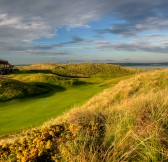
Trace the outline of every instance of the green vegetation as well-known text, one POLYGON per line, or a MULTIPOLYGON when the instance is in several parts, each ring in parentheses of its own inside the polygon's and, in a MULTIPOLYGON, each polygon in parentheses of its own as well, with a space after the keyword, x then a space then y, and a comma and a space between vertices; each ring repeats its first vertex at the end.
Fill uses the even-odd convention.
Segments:
POLYGON ((4 101, 9 100, 15 98, 19 98, 25 96, 35 95, 48 92, 50 89, 44 85, 40 84, 36 85, 31 83, 26 83, 19 81, 11 79, 5 78, 1 77, 3 78, 0 78, 0 93, 1 91, 0 97, 0 101, 4 101))
MULTIPOLYGON (((114 78, 116 79, 111 78, 95 77, 90 78, 72 77, 65 77, 56 75, 51 72, 58 65, 50 64, 43 64, 45 65, 38 64, 40 65, 35 65, 23 67, 20 67, 20 72, 17 74, 8 75, 0 78, 1 81, 11 81, 7 84, 3 84, 1 88, 1 96, 7 100, 14 98, 14 100, 6 102, 0 102, 0 135, 5 135, 10 133, 14 133, 22 130, 28 128, 37 126, 61 114, 76 105, 80 105, 84 104, 87 100, 99 92, 108 87, 116 84, 121 80, 125 78, 129 77, 127 73, 122 77, 114 78), (8 98, 5 96, 11 96, 8 98), (43 101, 46 100, 46 102, 43 101)), ((76 64, 86 69, 85 64, 76 64)), ((106 65, 112 68, 116 68, 116 66, 110 65, 106 65)), ((104 67, 104 64, 99 64, 100 67, 104 67)), ((120 67, 121 71, 126 70, 120 67)), ((72 63, 68 66, 72 67, 72 63)), ((139 71, 137 69, 134 73, 139 71)), ((132 70, 130 70, 132 75, 132 70)))
POLYGON ((23 99, 14 100, 9 102, 0 103, 0 128, 1 126, 0 133, 1 135, 17 131, 30 127, 39 125, 48 120, 54 117, 55 117, 71 108, 76 105, 81 104, 82 104, 95 94, 99 92, 105 88, 107 86, 94 85, 90 84, 92 85, 83 85, 75 87, 70 88, 66 90, 60 90, 59 92, 54 90, 51 92, 43 95, 31 97, 23 99), (46 98, 46 103, 44 103, 44 98, 46 98))
POLYGON ((54 69, 53 67, 52 72, 58 75, 64 76, 79 77, 93 77, 108 78, 112 78, 124 76, 131 75, 138 71, 137 70, 126 68, 120 66, 108 64, 101 64, 83 63, 79 64, 75 63, 70 63, 72 64, 63 64, 57 65, 54 69))
MULTIPOLYGON (((78 106, 62 116, 45 123, 43 126, 25 131, 12 138, 6 138, 1 141, 0 152, 0 157, 2 161, 49 161, 64 161, 71 162, 75 161, 79 162, 88 161, 98 162, 137 161, 154 162, 161 161, 163 162, 168 160, 168 95, 168 70, 155 70, 142 73, 135 76, 126 78, 117 84, 118 78, 107 82, 108 84, 113 83, 110 88, 107 89, 90 100, 84 106, 78 106)), ((58 106, 53 104, 53 108, 58 106)))
POLYGON ((54 85, 62 87, 67 88, 73 85, 76 81, 76 79, 67 78, 58 76, 54 74, 36 73, 38 74, 31 73, 33 74, 15 74, 10 76, 11 78, 22 81, 27 82, 43 83, 50 84, 50 85, 54 85))

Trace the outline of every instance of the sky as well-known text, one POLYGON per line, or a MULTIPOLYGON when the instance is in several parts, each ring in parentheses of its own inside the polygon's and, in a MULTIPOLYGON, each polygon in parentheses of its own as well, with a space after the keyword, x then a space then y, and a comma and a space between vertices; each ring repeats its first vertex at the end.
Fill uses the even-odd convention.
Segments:
POLYGON ((13 64, 53 63, 68 62, 98 62, 122 63, 161 62, 168 62, 168 0, 14 0, 0 0, 0 59, 4 59, 13 64))

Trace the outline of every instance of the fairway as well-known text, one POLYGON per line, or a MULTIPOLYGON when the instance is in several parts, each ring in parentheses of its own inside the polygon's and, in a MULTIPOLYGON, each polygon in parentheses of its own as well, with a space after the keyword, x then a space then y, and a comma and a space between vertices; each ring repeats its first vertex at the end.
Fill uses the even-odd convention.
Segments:
POLYGON ((48 121, 66 112, 70 109, 76 106, 79 106, 83 104, 95 95, 103 90, 116 84, 121 80, 126 79, 140 71, 134 69, 130 69, 118 66, 107 64, 96 64, 85 63, 81 64, 62 64, 64 65, 56 64, 42 64, 34 66, 29 66, 21 67, 20 73, 8 75, 1 77, 0 83, 1 87, 0 104, 0 136, 16 133, 26 129, 42 125, 43 123, 48 121))
MULTIPOLYGON (((47 94, 34 97, 25 98, 21 99, 18 99, 6 102, 1 102, 0 105, 0 135, 5 135, 10 133, 14 133, 27 128, 32 127, 38 126, 43 123, 59 115, 63 114, 63 112, 65 112, 69 109, 77 105, 80 105, 84 103, 94 95, 101 91, 109 86, 109 84, 120 82, 119 81, 124 78, 115 78, 117 79, 102 81, 104 80, 100 79, 95 80, 95 79, 91 80, 90 79, 91 83, 84 84, 73 86, 63 91, 57 92, 54 91, 47 94), (45 103, 44 101, 44 97, 46 101, 45 103)), ((88 82, 90 80, 86 79, 82 79, 82 81, 86 81, 88 82)))

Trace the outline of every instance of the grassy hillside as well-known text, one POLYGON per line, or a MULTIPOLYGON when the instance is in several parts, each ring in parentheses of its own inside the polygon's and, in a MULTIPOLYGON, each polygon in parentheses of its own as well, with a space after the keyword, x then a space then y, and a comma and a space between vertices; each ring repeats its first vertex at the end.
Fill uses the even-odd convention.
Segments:
POLYGON ((71 63, 67 64, 35 64, 30 66, 26 66, 20 67, 21 72, 24 73, 40 73, 38 72, 45 73, 49 73, 56 74, 60 76, 70 77, 74 78, 75 77, 81 77, 85 78, 89 77, 108 78, 112 78, 130 75, 133 74, 143 71, 143 70, 134 69, 111 64, 97 63, 71 63))
MULTIPOLYGON (((120 77, 114 79, 112 75, 110 78, 96 77, 86 78, 70 76, 68 77, 61 76, 54 74, 51 70, 57 66, 61 66, 54 64, 39 64, 35 65, 20 67, 20 72, 16 74, 9 75, 3 76, 4 80, 9 81, 9 83, 2 87, 2 92, 1 97, 5 97, 5 100, 7 100, 15 98, 16 99, 8 102, 0 102, 0 135, 5 135, 10 133, 14 133, 28 128, 38 126, 43 123, 57 116, 70 109, 76 105, 80 105, 85 103, 89 99, 96 94, 108 87, 116 84, 123 79, 132 76, 127 73, 121 73, 125 68, 120 67, 121 72, 120 77), (28 90, 31 90, 31 87, 34 87, 33 93, 29 93, 28 90), (43 88, 44 88, 50 92, 44 94, 43 88), (44 99, 46 101, 44 104, 44 99)), ((80 68, 82 65, 81 74, 88 66, 77 64, 80 68)), ((130 70, 130 74, 135 73, 140 72, 137 70, 130 70)), ((110 64, 111 70, 117 66, 111 66, 110 64)), ((99 64, 100 67, 105 66, 104 64, 99 64)), ((67 65, 71 67, 71 63, 67 65)))
POLYGON ((39 73, 25 74, 18 74, 10 75, 11 78, 22 81, 27 82, 45 83, 52 85, 60 86, 66 88, 71 86, 76 83, 76 80, 72 78, 66 78, 58 76, 54 74, 49 73, 49 74, 44 73, 40 73, 40 70, 39 72, 37 71, 39 73))
POLYGON ((12 79, 7 78, 3 77, 0 77, 0 101, 4 101, 13 99, 14 98, 19 98, 25 96, 35 95, 47 92, 50 90, 47 86, 43 85, 32 84, 30 83, 26 83, 12 79))
POLYGON ((100 162, 133 161, 143 161, 147 162, 168 161, 168 78, 168 70, 156 70, 143 73, 122 81, 108 89, 91 99, 88 103, 81 107, 76 107, 66 114, 45 124, 41 127, 32 129, 24 132, 16 137, 7 139, 1 141, 0 152, 0 158, 4 161, 45 161, 90 162, 100 162))
POLYGON ((113 78, 118 77, 125 76, 133 74, 134 74, 139 70, 131 69, 127 68, 116 65, 108 64, 104 64, 82 63, 78 64, 76 63, 72 63, 70 64, 63 64, 57 65, 54 69, 53 67, 52 72, 58 75, 64 76, 79 77, 92 77, 109 78, 113 78))
POLYGON ((38 70, 49 71, 55 68, 56 66, 56 64, 31 64, 33 65, 23 66, 17 67, 21 70, 24 71, 32 71, 30 70, 34 71, 32 70, 38 70))

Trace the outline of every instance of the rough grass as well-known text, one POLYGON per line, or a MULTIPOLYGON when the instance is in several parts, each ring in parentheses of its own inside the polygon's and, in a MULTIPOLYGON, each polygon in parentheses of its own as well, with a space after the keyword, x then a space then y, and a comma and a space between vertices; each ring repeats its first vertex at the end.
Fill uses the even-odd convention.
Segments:
POLYGON ((21 73, 40 73, 38 72, 45 73, 49 73, 56 74, 60 76, 75 78, 89 78, 93 77, 104 78, 113 78, 131 75, 136 73, 144 71, 144 70, 130 68, 124 67, 117 65, 101 63, 70 63, 68 64, 36 64, 29 66, 18 67, 21 71, 21 73))
POLYGON ((19 69, 22 70, 26 70, 24 71, 29 70, 44 70, 49 71, 56 67, 56 64, 31 64, 33 65, 25 66, 20 66, 19 69))
POLYGON ((76 63, 72 63, 70 64, 63 64, 57 65, 54 69, 53 67, 52 72, 58 75, 64 76, 79 77, 91 77, 108 78, 113 78, 118 77, 125 76, 137 73, 139 71, 134 69, 122 67, 117 65, 108 64, 104 64, 82 63, 78 64, 76 63))
POLYGON ((76 80, 74 79, 62 77, 58 76, 54 74, 39 73, 41 72, 40 70, 38 73, 26 74, 18 74, 10 75, 11 78, 22 81, 27 82, 45 83, 53 85, 60 86, 66 88, 70 87, 71 86, 75 83, 76 83, 76 80))
POLYGON ((0 147, 0 153, 2 161, 44 161, 91 162, 106 162, 129 161, 143 161, 147 162, 168 161, 168 81, 168 70, 156 70, 158 71, 144 73, 123 81, 105 91, 92 99, 85 105, 79 108, 77 107, 72 110, 63 116, 49 122, 38 128, 27 131, 15 137, 16 138, 5 139, 0 147))
POLYGON ((94 78, 103 78, 103 80, 106 78, 110 79, 120 77, 127 76, 140 72, 137 70, 124 68, 120 66, 107 64, 96 64, 84 63, 82 64, 66 64, 62 65, 50 64, 39 64, 28 66, 20 67, 20 73, 18 74, 9 75, 8 77, 2 77, 0 78, 2 83, 3 83, 1 88, 2 94, 1 92, 1 97, 3 101, 28 95, 32 94, 36 92, 41 93, 43 93, 43 91, 37 88, 35 89, 36 86, 33 84, 28 84, 24 82, 33 83, 31 82, 38 83, 44 83, 52 85, 61 86, 59 87, 67 88, 73 85, 75 85, 86 82, 92 82, 89 80, 95 80, 94 78), (82 77, 80 81, 77 80, 78 77, 82 77), (82 80, 82 78, 89 78, 89 79, 82 80), (76 79, 73 77, 77 77, 76 79), (92 78, 93 79, 90 79, 91 76, 92 78), (83 81, 85 82, 80 82, 83 81))
POLYGON ((30 83, 26 83, 12 79, 4 78, 5 77, 0 77, 0 101, 5 101, 10 100, 14 98, 18 98, 26 96, 35 95, 48 92, 49 90, 49 88, 43 85, 32 84, 30 83))
MULTIPOLYGON (((14 133, 28 128, 38 126, 43 123, 50 119, 59 115, 73 107, 75 105, 79 105, 83 104, 94 95, 108 87, 117 84, 121 80, 131 75, 127 76, 120 77, 113 79, 114 78, 93 77, 89 78, 73 77, 67 77, 59 76, 50 72, 52 68, 59 65, 53 65, 47 64, 43 65, 39 65, 35 65, 23 67, 18 67, 20 68, 20 72, 16 74, 8 75, 3 77, 5 81, 9 80, 10 82, 5 86, 1 89, 2 95, 1 97, 6 97, 5 100, 16 99, 8 102, 0 102, 0 135, 5 135, 10 133, 14 133), (27 92, 32 88, 30 87, 34 87, 32 94, 27 92), (47 91, 42 91, 43 87, 50 93, 43 93, 47 91), (45 97, 46 103, 43 102, 45 97)), ((87 66, 82 65, 85 70, 87 66)), ((98 65, 102 68, 102 63, 98 65)), ((109 67, 114 68, 113 65, 109 67)), ((136 69, 135 72, 139 72, 136 69)), ((78 64, 79 68, 81 65, 78 64)))

